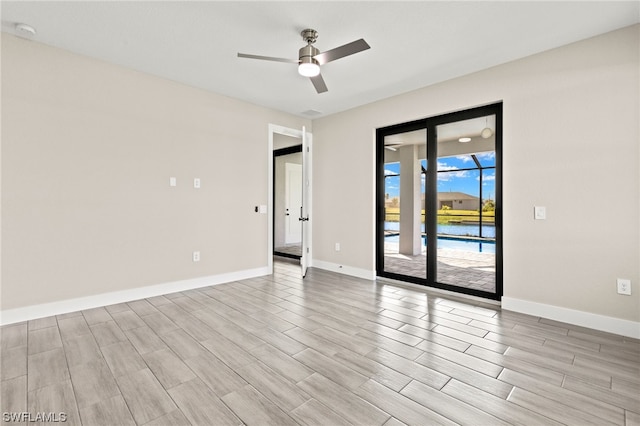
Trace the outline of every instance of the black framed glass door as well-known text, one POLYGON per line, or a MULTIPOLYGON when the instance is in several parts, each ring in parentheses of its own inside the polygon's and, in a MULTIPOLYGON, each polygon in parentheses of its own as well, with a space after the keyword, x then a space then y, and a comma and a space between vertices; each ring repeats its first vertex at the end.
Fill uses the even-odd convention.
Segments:
POLYGON ((500 216, 501 201, 501 184, 502 104, 500 103, 377 129, 377 272, 379 276, 387 277, 488 298, 499 299, 502 294, 502 236, 500 216))

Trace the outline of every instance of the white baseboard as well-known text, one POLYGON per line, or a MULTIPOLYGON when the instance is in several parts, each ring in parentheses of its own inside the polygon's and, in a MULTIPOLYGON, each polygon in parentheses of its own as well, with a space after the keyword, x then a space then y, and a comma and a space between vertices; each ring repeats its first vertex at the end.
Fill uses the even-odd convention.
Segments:
POLYGON ((59 301, 0 311, 0 325, 5 325, 56 315, 142 299, 172 293, 235 281, 268 275, 268 267, 253 269, 202 277, 130 289, 59 301))
POLYGON ((330 271, 347 275, 359 278, 370 280, 376 280, 376 274, 374 270, 369 270, 347 266, 342 265, 324 261, 313 259, 312 262, 312 267, 330 271))
POLYGON ((637 339, 640 339, 640 322, 636 322, 597 314, 529 301, 507 297, 502 297, 502 308, 504 309, 567 323, 616 334, 637 339))

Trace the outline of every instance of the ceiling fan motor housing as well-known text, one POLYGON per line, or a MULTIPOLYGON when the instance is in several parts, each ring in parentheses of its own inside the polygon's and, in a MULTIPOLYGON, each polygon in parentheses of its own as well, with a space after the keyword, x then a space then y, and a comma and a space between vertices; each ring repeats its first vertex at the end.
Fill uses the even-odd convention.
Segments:
POLYGON ((312 63, 318 65, 318 63, 313 57, 319 54, 320 52, 319 50, 310 44, 306 46, 302 47, 299 51, 299 58, 300 64, 307 63, 312 63))
POLYGON ((304 42, 305 40, 308 44, 299 50, 299 58, 300 64, 310 63, 313 64, 318 65, 318 63, 313 57, 320 53, 318 49, 311 45, 316 41, 318 36, 318 32, 312 29, 306 29, 300 32, 304 42))

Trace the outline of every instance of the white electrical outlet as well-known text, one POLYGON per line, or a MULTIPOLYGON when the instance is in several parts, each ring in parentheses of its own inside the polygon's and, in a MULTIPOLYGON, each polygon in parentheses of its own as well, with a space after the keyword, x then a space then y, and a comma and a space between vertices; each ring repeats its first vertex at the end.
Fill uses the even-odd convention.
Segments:
POLYGON ((627 295, 631 295, 631 280, 618 278, 617 281, 617 292, 618 294, 627 295))
POLYGON ((201 188, 201 182, 200 178, 194 178, 194 188, 198 189, 201 188))
POLYGON ((341 250, 341 246, 340 243, 336 242, 338 243, 335 243, 335 251, 339 251, 341 250))
POLYGON ((200 260, 200 252, 198 251, 194 251, 192 256, 193 260, 193 262, 199 262, 200 260))

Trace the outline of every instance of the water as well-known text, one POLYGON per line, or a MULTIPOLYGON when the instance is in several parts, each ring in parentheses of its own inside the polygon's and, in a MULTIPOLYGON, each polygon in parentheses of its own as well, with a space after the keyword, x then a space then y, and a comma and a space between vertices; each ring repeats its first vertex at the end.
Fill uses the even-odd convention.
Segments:
MULTIPOLYGON (((441 234, 459 236, 473 236, 478 237, 480 234, 480 226, 477 224, 437 224, 437 233, 441 234)), ((483 238, 496 238, 496 231, 495 226, 485 224, 482 226, 483 238)), ((399 231, 400 226, 400 222, 385 222, 385 230, 392 231, 399 231)), ((421 232, 425 234, 425 225, 424 222, 421 226, 421 232)))
MULTIPOLYGON (((484 253, 495 253, 495 242, 489 242, 473 240, 443 238, 439 236, 438 241, 438 248, 445 248, 466 251, 484 253)), ((426 240, 427 239, 423 238, 423 244, 426 244, 426 240)))
MULTIPOLYGON (((477 224, 437 224, 437 233, 442 234, 460 236, 480 236, 480 226, 477 224)), ((496 231, 495 226, 483 224, 482 229, 482 238, 496 238, 496 231)))
MULTIPOLYGON (((490 242, 456 238, 439 237, 437 240, 437 244, 438 248, 447 249, 452 249, 478 253, 495 253, 495 242, 491 241, 490 242)), ((385 236, 385 242, 395 243, 399 243, 399 235, 385 236)), ((422 236, 422 244, 424 248, 426 245, 426 237, 422 236)))
MULTIPOLYGON (((440 236, 438 238, 438 248, 454 249, 472 252, 495 253, 495 242, 478 241, 473 239, 458 238, 468 236, 479 236, 480 227, 476 224, 454 224, 440 225, 437 225, 437 231, 440 236), (455 238, 449 238, 445 235, 455 236, 455 238)), ((496 235, 494 226, 483 225, 482 229, 484 238, 495 238, 496 235)), ((385 230, 392 231, 399 231, 399 222, 385 222, 385 230)), ((398 243, 400 239, 398 235, 385 236, 385 242, 398 243)), ((422 247, 426 246, 426 237, 422 236, 422 247)), ((421 224, 422 231, 424 234, 424 224, 421 224)))

